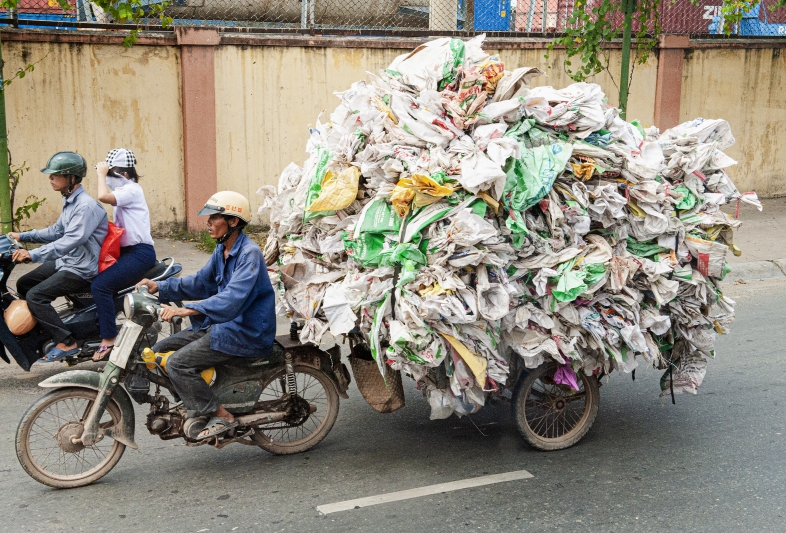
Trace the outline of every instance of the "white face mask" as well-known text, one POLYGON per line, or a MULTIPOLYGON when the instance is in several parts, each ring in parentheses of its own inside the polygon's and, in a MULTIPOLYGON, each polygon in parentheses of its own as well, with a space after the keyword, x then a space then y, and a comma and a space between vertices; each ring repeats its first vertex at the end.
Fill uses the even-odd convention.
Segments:
POLYGON ((107 176, 106 179, 107 186, 112 190, 124 186, 124 178, 120 178, 111 176, 107 176))

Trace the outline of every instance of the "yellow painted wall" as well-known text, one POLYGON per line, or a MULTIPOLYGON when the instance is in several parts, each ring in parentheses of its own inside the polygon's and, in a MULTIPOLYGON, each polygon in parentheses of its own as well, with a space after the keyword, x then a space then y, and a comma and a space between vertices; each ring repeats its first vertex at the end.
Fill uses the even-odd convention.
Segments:
POLYGON ((683 68, 683 77, 680 118, 684 121, 697 117, 726 118, 738 143, 726 152, 741 163, 728 172, 742 192, 754 190, 761 196, 780 196, 786 194, 786 106, 786 58, 781 49, 698 49, 687 53, 683 68))
POLYGON ((9 145, 15 165, 26 161, 31 170, 23 176, 16 194, 18 206, 31 194, 47 198, 41 209, 27 224, 31 227, 41 227, 54 222, 61 209, 60 195, 52 192, 46 176, 39 172, 53 153, 63 150, 77 151, 88 160, 88 178, 82 183, 90 194, 96 196, 96 178, 92 164, 104 159, 110 148, 127 147, 135 153, 154 225, 183 220, 184 201, 182 147, 182 128, 179 49, 175 47, 136 46, 128 49, 113 45, 3 42, 6 76, 29 63, 36 63, 34 72, 8 86, 6 98, 9 145))
MULTIPOLYGON (((310 48, 300 47, 252 47, 220 46, 216 52, 217 135, 218 188, 237 190, 247 195, 256 204, 255 192, 260 185, 276 185, 281 172, 291 161, 301 166, 307 157, 305 150, 309 125, 314 125, 320 112, 326 109, 325 121, 339 102, 332 92, 345 90, 356 80, 367 79, 366 72, 375 72, 388 66, 396 56, 410 50, 398 49, 310 48)), ((498 55, 509 69, 527 66, 537 66, 548 73, 533 80, 533 85, 551 85, 560 89, 572 82, 560 67, 565 55, 555 51, 548 60, 544 59, 544 50, 489 50, 490 54, 498 55)), ((652 58, 646 65, 636 67, 629 106, 629 119, 640 118, 647 126, 653 122, 654 92, 657 63, 652 58)), ((617 90, 607 75, 598 75, 594 81, 602 86, 612 104, 617 104, 617 90)), ((619 53, 612 51, 612 70, 619 71, 619 53)))

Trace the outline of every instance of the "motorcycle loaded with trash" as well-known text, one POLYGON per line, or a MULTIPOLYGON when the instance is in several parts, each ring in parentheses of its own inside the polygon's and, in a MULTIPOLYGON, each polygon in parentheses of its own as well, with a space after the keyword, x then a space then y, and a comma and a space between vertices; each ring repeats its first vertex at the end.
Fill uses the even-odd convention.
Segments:
MULTIPOLYGON (((49 351, 54 345, 51 339, 32 316, 25 301, 19 298, 17 294, 6 285, 16 264, 12 259, 13 251, 23 248, 21 244, 9 236, 0 234, 0 269, 2 273, 0 280, 0 293, 2 297, 3 319, 0 323, 0 357, 10 364, 6 350, 24 370, 29 371, 32 365, 49 351)), ((82 362, 92 360, 92 356, 101 344, 96 307, 93 302, 92 294, 88 292, 71 294, 65 297, 66 303, 57 309, 63 321, 77 341, 81 349, 77 354, 64 360, 69 366, 82 362)), ((183 267, 170 257, 156 262, 155 266, 144 275, 148 278, 157 281, 180 275, 183 267)), ((115 299, 117 312, 122 310, 124 295, 134 288, 130 287, 118 293, 115 299)), ((177 326, 170 331, 175 333, 177 326)), ((156 336, 159 332, 150 332, 156 336)))
POLYGON ((329 433, 337 418, 340 396, 345 397, 350 378, 347 368, 341 363, 338 345, 327 351, 298 342, 296 333, 277 337, 271 354, 255 359, 246 358, 202 372, 203 379, 213 387, 221 403, 235 416, 240 425, 227 433, 199 441, 195 440, 195 419, 189 419, 167 375, 166 362, 172 352, 155 353, 150 349, 155 341, 149 333, 162 324, 159 315, 161 308, 156 298, 141 287, 125 296, 124 305, 125 319, 109 361, 101 371, 71 370, 48 378, 39 385, 51 390, 34 403, 23 416, 16 433, 16 454, 25 471, 38 482, 57 488, 79 487, 95 482, 113 469, 128 446, 135 449, 135 415, 132 401, 151 405, 145 424, 150 433, 164 439, 184 439, 188 446, 210 444, 219 449, 233 442, 259 447, 274 454, 293 454, 311 449, 329 433))

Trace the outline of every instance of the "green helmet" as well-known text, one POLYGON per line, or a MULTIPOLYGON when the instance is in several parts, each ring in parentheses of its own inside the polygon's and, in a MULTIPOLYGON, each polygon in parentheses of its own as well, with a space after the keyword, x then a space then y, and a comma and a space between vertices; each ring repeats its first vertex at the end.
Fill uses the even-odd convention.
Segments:
POLYGON ((45 168, 41 170, 42 173, 60 175, 74 175, 80 178, 86 177, 87 167, 85 159, 80 155, 74 152, 66 151, 56 153, 50 158, 45 168))

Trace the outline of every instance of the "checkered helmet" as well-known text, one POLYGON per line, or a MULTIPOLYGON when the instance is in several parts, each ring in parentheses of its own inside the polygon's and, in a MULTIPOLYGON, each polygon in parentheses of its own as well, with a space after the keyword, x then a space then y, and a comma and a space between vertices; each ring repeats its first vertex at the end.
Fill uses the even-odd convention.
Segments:
POLYGON ((124 148, 117 148, 110 151, 105 159, 105 163, 111 168, 115 167, 128 168, 135 167, 136 159, 132 151, 124 148))

